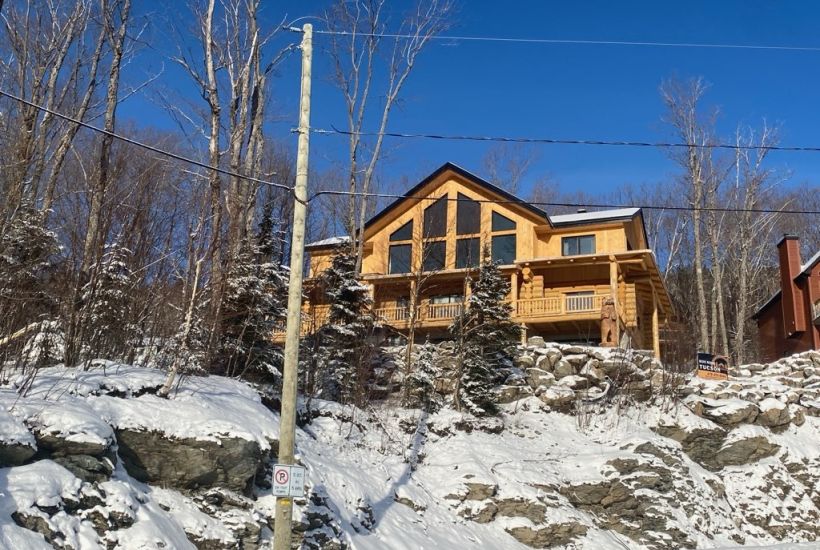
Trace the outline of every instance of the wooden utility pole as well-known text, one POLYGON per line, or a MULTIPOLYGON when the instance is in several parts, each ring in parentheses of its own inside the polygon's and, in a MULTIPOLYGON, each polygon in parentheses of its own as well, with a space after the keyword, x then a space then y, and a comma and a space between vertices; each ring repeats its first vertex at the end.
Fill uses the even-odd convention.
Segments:
MULTIPOLYGON (((301 317, 305 227, 306 223, 311 89, 312 33, 312 24, 304 24, 301 47, 302 55, 301 89, 296 176, 294 194, 293 217, 289 286, 280 423, 280 437, 278 459, 279 464, 293 464, 295 451, 295 425, 297 390, 297 373, 301 317)), ((274 550, 290 550, 292 537, 292 498, 277 497, 274 531, 274 550)))

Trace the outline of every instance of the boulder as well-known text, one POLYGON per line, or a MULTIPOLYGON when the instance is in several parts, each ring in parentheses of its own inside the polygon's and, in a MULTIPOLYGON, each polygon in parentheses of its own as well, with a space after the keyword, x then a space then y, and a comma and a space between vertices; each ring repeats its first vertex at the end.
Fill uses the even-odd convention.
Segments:
POLYGON ((564 496, 574 505, 578 505, 587 506, 600 504, 610 493, 611 485, 608 481, 600 483, 584 483, 562 487, 559 492, 564 496))
POLYGON ((793 404, 789 406, 789 413, 791 418, 791 422, 796 426, 802 426, 805 422, 805 409, 799 405, 793 404))
POLYGON ((521 543, 534 548, 545 548, 555 546, 563 546, 568 545, 573 539, 586 535, 588 528, 580 523, 571 521, 569 522, 557 523, 545 525, 540 525, 532 527, 528 526, 519 526, 506 528, 506 532, 521 543))
POLYGON ((649 380, 635 380, 627 383, 623 385, 622 390, 625 393, 631 396, 635 401, 642 402, 647 401, 651 399, 652 393, 651 384, 649 380))
POLYGON ((600 361, 595 359, 591 359, 582 367, 579 373, 580 375, 585 377, 596 383, 603 381, 605 375, 603 371, 600 367, 600 361))
POLYGON ((118 429, 116 433, 119 449, 119 454, 128 473, 139 481, 186 490, 214 487, 222 487, 239 492, 246 490, 260 466, 264 457, 258 442, 234 437, 224 437, 216 441, 187 438, 173 438, 159 432, 118 429))
POLYGON ((520 517, 528 519, 534 523, 541 523, 544 519, 547 509, 546 505, 536 500, 529 500, 522 498, 512 498, 508 499, 494 499, 497 509, 497 516, 506 517, 520 517))
POLYGON ((544 348, 545 344, 544 338, 540 336, 532 336, 527 339, 527 344, 532 347, 539 348, 544 348))
POLYGON ((14 442, 6 442, 0 441, 0 467, 17 466, 21 465, 31 458, 36 452, 36 448, 30 445, 14 442))
POLYGON ((733 434, 718 451, 715 456, 716 461, 720 466, 739 465, 747 464, 773 455, 781 448, 777 444, 770 442, 764 434, 745 433, 733 434))
POLYGON ((563 356, 563 360, 571 364, 574 368, 579 369, 585 364, 586 364, 589 358, 585 353, 581 354, 566 354, 563 356))
POLYGON ((560 379, 564 377, 574 375, 576 371, 572 364, 562 359, 554 365, 554 374, 556 379, 560 379))
POLYGON ((554 367, 562 357, 562 353, 559 349, 555 348, 549 348, 546 352, 546 356, 548 359, 551 367, 554 367))
POLYGON ((758 405, 760 412, 755 422, 763 426, 772 427, 784 426, 790 423, 791 418, 787 404, 773 398, 768 398, 761 401, 758 405))
POLYGON ((532 388, 528 386, 512 385, 507 385, 497 388, 495 391, 497 402, 501 404, 511 403, 529 396, 533 394, 532 388))
POLYGON ((575 399, 575 392, 571 389, 562 385, 554 385, 548 388, 538 396, 541 401, 552 408, 559 411, 566 412, 570 410, 575 399))
POLYGON ((757 417, 759 410, 757 406, 753 403, 738 399, 728 399, 726 400, 712 400, 705 402, 702 411, 702 416, 711 420, 723 426, 734 426, 743 423, 753 423, 757 417))
POLYGON ((670 438, 680 443, 685 453, 693 460, 701 465, 713 470, 719 469, 720 465, 715 462, 715 454, 721 447, 726 436, 725 430, 713 424, 709 426, 703 425, 692 425, 688 423, 680 425, 676 424, 659 425, 654 429, 659 435, 670 438))
POLYGON ((531 368, 526 371, 527 381, 532 389, 536 389, 541 386, 549 387, 555 383, 555 376, 551 373, 538 368, 531 368))
POLYGON ((561 385, 571 388, 573 390, 582 390, 587 389, 592 385, 589 379, 583 376, 577 375, 572 375, 564 377, 560 381, 561 385))
POLYGON ((549 355, 541 355, 536 359, 535 368, 545 371, 552 371, 553 365, 550 361, 549 355))
POLYGON ((521 369, 525 369, 533 367, 535 364, 535 360, 532 355, 526 354, 525 355, 521 355, 515 358, 514 362, 515 366, 521 369))

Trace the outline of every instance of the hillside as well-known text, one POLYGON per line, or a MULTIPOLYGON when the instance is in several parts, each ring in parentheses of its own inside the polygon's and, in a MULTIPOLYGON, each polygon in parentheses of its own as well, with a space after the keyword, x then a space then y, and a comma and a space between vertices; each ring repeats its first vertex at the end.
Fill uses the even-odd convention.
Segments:
MULTIPOLYGON (((820 530, 820 354, 810 352, 768 365, 748 365, 726 383, 691 379, 671 389, 653 385, 661 366, 630 353, 540 345, 523 350, 516 369, 519 390, 500 389, 508 398, 498 418, 477 419, 446 409, 434 414, 397 408, 388 399, 365 411, 315 399, 303 412, 297 439, 300 459, 308 469, 309 498, 296 504, 297 542, 308 548, 407 549, 486 548, 644 549, 761 547, 787 549, 817 548, 820 530), (633 373, 633 385, 651 390, 618 395, 579 384, 582 377, 604 387, 595 368, 605 371, 616 361, 633 373)), ((0 517, 0 548, 269 548, 275 504, 267 480, 277 445, 278 417, 248 384, 215 376, 185 378, 169 401, 153 395, 164 379, 160 370, 99 362, 88 372, 58 367, 41 369, 33 381, 13 375, 0 389, 0 517), (16 392, 24 384, 31 384, 25 398, 16 392)))

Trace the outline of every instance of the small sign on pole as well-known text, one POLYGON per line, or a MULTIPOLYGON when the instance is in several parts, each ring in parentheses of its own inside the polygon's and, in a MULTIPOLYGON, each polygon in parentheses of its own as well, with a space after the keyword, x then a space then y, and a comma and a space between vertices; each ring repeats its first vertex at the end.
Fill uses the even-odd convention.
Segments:
POLYGON ((697 355, 697 375, 702 378, 716 380, 728 380, 729 376, 729 359, 725 356, 699 352, 697 355))
POLYGON ((305 468, 297 465, 275 464, 272 477, 273 487, 273 495, 277 497, 304 497, 305 473, 305 468))

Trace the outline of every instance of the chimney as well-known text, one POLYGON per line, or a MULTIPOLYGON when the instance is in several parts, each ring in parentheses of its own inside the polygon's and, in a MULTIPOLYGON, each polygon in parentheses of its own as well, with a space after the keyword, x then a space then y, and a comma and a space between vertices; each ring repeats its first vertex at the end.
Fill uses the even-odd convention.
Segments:
POLYGON ((785 333, 788 338, 798 332, 806 331, 806 322, 803 304, 803 293, 794 280, 800 272, 801 265, 799 237, 787 233, 778 244, 779 262, 782 295, 781 302, 785 333))

